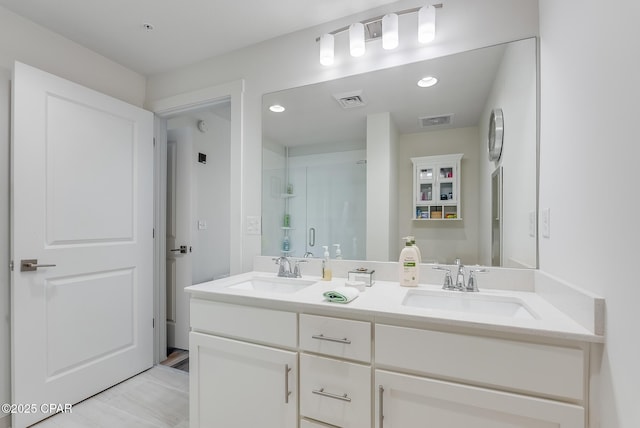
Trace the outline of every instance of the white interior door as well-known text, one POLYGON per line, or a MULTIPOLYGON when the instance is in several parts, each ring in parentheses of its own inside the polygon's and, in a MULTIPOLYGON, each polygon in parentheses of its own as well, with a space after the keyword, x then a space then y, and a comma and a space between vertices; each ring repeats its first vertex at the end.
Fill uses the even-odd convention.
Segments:
MULTIPOLYGON (((23 64, 15 63, 13 84, 12 193, 12 259, 15 263, 12 275, 12 399, 14 403, 76 403, 150 367, 153 362, 153 169, 153 117, 151 113, 23 64), (37 264, 54 266, 25 269, 21 265, 37 264)), ((39 410, 34 413, 14 415, 13 428, 27 426, 50 415, 39 410)))
POLYGON ((191 236, 192 214, 192 168, 193 144, 189 128, 181 128, 168 131, 167 152, 167 228, 166 232, 167 240, 166 280, 167 288, 167 345, 172 348, 189 349, 189 300, 184 288, 192 284, 191 236))

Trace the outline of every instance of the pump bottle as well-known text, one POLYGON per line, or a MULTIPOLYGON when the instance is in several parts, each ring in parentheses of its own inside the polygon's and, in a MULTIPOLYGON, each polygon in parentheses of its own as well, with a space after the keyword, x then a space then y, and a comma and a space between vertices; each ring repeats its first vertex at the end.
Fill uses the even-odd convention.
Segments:
POLYGON ((330 254, 328 248, 328 246, 323 246, 324 252, 322 264, 322 279, 326 281, 330 281, 332 278, 332 271, 330 265, 330 254))
POLYGON ((399 282, 401 286, 417 286, 419 279, 419 255, 417 250, 412 244, 410 239, 407 237, 403 238, 406 242, 404 247, 400 254, 399 263, 399 282))
POLYGON ((340 244, 334 244, 332 245, 336 247, 335 254, 335 258, 338 259, 342 259, 340 244))

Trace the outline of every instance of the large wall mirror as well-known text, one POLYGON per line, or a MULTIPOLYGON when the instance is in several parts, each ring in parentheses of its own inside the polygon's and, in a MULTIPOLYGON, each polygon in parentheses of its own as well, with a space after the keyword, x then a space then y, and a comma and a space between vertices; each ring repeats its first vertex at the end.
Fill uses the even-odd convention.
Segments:
MULTIPOLYGON (((391 172, 397 206, 389 207, 391 236, 396 240, 407 235, 414 236, 423 256, 423 262, 448 263, 459 257, 467 264, 528 268, 537 268, 537 182, 538 178, 537 93, 537 45, 535 39, 527 39, 268 94, 263 97, 263 129, 262 254, 271 256, 322 257, 326 245, 333 259, 338 249, 344 259, 364 260, 374 258, 367 254, 367 241, 376 237, 367 235, 367 221, 371 214, 372 201, 367 201, 367 176, 372 177, 371 156, 378 156, 367 144, 372 121, 386 117, 391 125, 390 148, 392 152, 391 172), (415 220, 412 158, 461 153, 460 184, 461 212, 458 219, 415 220), (502 152, 499 159, 489 160, 487 145, 490 115, 493 109, 502 109, 504 123, 502 152), (499 236, 495 227, 495 173, 501 171, 499 236), (437 77, 437 84, 430 87, 419 86, 417 81, 427 76, 437 77), (269 110, 275 104, 286 109, 280 113, 269 110)), ((394 251, 389 252, 389 260, 396 260, 402 245, 398 241, 394 251)))

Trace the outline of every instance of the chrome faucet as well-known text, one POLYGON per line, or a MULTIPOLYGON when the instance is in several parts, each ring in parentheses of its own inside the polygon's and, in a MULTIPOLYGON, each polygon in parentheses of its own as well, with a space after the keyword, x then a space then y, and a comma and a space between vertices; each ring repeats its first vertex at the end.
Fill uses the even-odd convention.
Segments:
POLYGON ((300 270, 299 263, 308 261, 304 260, 294 260, 294 265, 292 270, 291 260, 287 257, 281 256, 273 259, 278 266, 279 264, 279 268, 277 276, 279 277, 292 278, 301 278, 301 274, 300 270))
POLYGON ((452 290, 466 292, 478 292, 476 273, 488 272, 487 270, 482 268, 478 269, 469 269, 469 276, 468 283, 465 284, 465 277, 464 266, 459 258, 456 258, 455 263, 457 267, 456 279, 454 284, 451 270, 448 268, 437 266, 433 268, 437 270, 442 270, 446 272, 442 289, 447 290, 452 290))
POLYGON ((291 263, 289 259, 285 256, 281 256, 273 259, 278 266, 279 264, 279 268, 277 276, 280 277, 291 277, 292 275, 291 267, 291 263))

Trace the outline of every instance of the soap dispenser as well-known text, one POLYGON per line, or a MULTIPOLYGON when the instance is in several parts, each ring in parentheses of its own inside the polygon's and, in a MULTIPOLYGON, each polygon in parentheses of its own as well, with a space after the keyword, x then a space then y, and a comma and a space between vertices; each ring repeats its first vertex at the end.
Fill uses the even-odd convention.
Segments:
POLYGON ((328 248, 328 246, 322 246, 324 250, 324 252, 322 264, 322 279, 326 281, 330 281, 332 278, 332 273, 330 265, 330 254, 328 248))
POLYGON ((419 254, 415 247, 413 246, 409 237, 402 238, 406 241, 404 249, 400 252, 399 265, 399 282, 401 286, 417 286, 419 279, 419 254))
POLYGON ((336 247, 335 254, 335 258, 338 259, 342 259, 340 244, 334 244, 332 245, 336 247))

